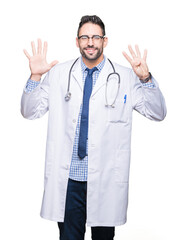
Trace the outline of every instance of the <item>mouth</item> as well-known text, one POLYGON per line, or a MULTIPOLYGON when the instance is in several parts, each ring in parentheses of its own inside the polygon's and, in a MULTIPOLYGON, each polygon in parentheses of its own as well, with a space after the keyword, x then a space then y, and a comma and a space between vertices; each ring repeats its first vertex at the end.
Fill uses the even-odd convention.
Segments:
POLYGON ((97 49, 95 48, 85 48, 84 50, 89 54, 91 55, 95 53, 97 49))

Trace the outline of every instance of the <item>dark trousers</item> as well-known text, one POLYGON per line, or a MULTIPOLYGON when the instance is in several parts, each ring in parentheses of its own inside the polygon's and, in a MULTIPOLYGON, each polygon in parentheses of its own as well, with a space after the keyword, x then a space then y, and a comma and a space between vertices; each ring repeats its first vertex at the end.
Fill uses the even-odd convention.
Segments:
MULTIPOLYGON (((65 214, 64 222, 59 222, 58 225, 60 232, 60 240, 84 240, 84 237, 86 229, 86 206, 87 186, 87 182, 73 181, 75 180, 69 179, 68 183, 67 194, 66 199, 65 214)), ((91 234, 92 240, 112 240, 114 239, 115 231, 115 227, 99 226, 95 226, 97 227, 91 227, 91 234)))

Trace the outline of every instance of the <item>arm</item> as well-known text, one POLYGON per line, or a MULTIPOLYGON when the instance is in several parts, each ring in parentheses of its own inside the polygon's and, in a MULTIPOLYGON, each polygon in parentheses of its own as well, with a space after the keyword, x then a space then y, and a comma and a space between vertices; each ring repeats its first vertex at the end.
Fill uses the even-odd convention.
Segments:
POLYGON ((25 89, 24 89, 21 101, 21 112, 23 116, 24 117, 28 119, 35 119, 40 117, 44 115, 48 110, 48 105, 49 83, 49 70, 59 61, 53 61, 52 63, 48 64, 46 60, 47 48, 47 42, 44 43, 44 47, 42 52, 42 43, 40 39, 38 39, 38 44, 37 51, 34 44, 34 42, 31 43, 32 47, 33 56, 30 56, 28 52, 25 49, 24 52, 26 56, 29 60, 29 64, 31 72, 31 76, 26 85, 25 89), (40 83, 41 78, 43 74, 46 73, 48 72, 48 73, 42 83, 40 83))
POLYGON ((139 79, 133 71, 132 72, 131 76, 132 88, 132 100, 133 108, 144 116, 148 118, 149 119, 157 121, 161 121, 165 118, 166 114, 166 107, 165 100, 159 88, 157 81, 152 77, 152 81, 154 85, 154 87, 147 86, 144 84, 140 83, 139 79))
POLYGON ((32 80, 29 78, 26 85, 25 91, 28 92, 28 93, 33 91, 40 83, 40 81, 36 81, 32 80))
POLYGON ((25 119, 26 118, 32 120, 38 118, 39 118, 45 114, 48 110, 49 106, 48 104, 49 88, 49 72, 44 79, 42 83, 38 82, 40 83, 31 91, 29 93, 26 87, 25 87, 22 95, 21 102, 21 113, 25 119))
POLYGON ((140 113, 151 120, 160 121, 164 119, 166 115, 166 107, 164 98, 155 79, 153 77, 146 83, 141 83, 141 81, 145 79, 149 76, 149 72, 148 67, 146 63, 147 52, 145 49, 144 54, 142 59, 141 56, 138 46, 136 45, 135 47, 136 51, 136 55, 135 53, 131 47, 132 46, 129 46, 129 50, 132 56, 132 58, 130 58, 124 51, 123 54, 128 61, 129 61, 131 65, 133 70, 131 75, 132 95, 132 100, 133 108, 140 113))

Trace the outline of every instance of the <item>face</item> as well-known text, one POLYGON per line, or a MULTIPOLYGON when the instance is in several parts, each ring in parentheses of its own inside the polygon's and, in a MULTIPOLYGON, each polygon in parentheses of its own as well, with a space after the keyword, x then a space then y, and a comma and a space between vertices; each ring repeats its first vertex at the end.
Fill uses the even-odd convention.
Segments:
MULTIPOLYGON (((82 39, 80 39, 76 38, 76 43, 77 47, 79 47, 80 52, 84 60, 90 62, 101 62, 103 59, 103 48, 106 47, 107 43, 107 38, 96 40, 94 40, 90 38, 89 40, 85 41, 82 39)), ((94 35, 104 36, 103 35, 102 30, 100 26, 96 24, 90 23, 86 23, 81 27, 79 32, 79 36, 86 35, 90 37, 91 37, 94 35)))

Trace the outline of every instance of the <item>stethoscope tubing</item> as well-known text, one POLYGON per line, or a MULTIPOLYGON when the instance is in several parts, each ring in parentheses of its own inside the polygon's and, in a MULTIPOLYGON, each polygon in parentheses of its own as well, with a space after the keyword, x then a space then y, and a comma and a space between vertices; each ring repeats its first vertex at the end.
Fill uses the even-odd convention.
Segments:
MULTIPOLYGON (((110 60, 109 58, 108 60, 110 63, 113 69, 113 73, 110 73, 108 76, 106 81, 105 96, 106 103, 105 106, 108 107, 110 106, 114 108, 115 107, 114 103, 115 104, 119 91, 120 85, 120 77, 119 73, 116 72, 113 64, 110 60), (109 78, 113 75, 117 75, 118 79, 118 88, 116 96, 114 100, 111 104, 108 104, 107 93, 107 85, 109 81, 109 78)), ((80 58, 77 58, 73 63, 70 69, 68 77, 68 83, 67 92, 65 96, 65 101, 69 101, 71 97, 70 87, 71 73, 74 66, 78 60, 80 58)))
POLYGON ((70 69, 68 77, 68 83, 67 92, 65 96, 65 100, 68 101, 70 100, 71 96, 70 89, 70 85, 71 73, 74 66, 78 60, 80 58, 77 58, 73 63, 70 69))

